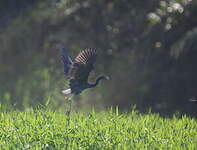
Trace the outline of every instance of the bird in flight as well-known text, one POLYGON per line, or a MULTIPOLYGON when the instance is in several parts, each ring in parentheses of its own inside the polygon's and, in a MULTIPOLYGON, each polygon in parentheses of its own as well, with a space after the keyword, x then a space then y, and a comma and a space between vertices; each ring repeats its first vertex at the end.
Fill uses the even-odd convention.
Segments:
POLYGON ((61 59, 63 63, 64 67, 64 75, 68 78, 69 82, 69 88, 65 90, 62 90, 62 93, 65 95, 71 94, 72 93, 76 95, 80 94, 82 91, 88 88, 92 88, 98 85, 99 82, 103 79, 109 80, 109 77, 107 76, 100 76, 97 78, 95 83, 90 83, 88 82, 88 78, 90 73, 94 68, 94 64, 96 60, 97 54, 96 50, 95 49, 87 48, 78 54, 74 61, 69 57, 68 52, 65 48, 61 48, 61 59))

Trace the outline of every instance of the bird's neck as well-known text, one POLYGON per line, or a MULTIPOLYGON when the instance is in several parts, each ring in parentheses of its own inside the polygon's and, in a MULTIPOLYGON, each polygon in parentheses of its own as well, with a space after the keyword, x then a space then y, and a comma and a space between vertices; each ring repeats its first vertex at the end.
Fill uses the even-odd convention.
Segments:
POLYGON ((102 79, 106 79, 105 78, 104 76, 101 76, 97 78, 95 83, 88 84, 91 86, 89 87, 93 87, 97 86, 97 85, 102 79))

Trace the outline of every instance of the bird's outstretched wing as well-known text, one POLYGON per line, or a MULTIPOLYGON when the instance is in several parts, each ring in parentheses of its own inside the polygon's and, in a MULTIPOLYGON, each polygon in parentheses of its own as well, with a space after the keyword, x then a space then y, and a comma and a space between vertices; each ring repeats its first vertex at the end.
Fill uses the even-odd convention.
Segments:
POLYGON ((61 59, 64 66, 64 73, 67 77, 70 67, 73 63, 71 59, 68 54, 67 50, 64 48, 62 48, 61 51, 61 59))
POLYGON ((69 74, 69 76, 70 80, 71 80, 78 83, 82 83, 87 81, 88 79, 89 74, 93 68, 94 62, 95 64, 97 54, 95 49, 88 48, 79 53, 70 69, 69 74))

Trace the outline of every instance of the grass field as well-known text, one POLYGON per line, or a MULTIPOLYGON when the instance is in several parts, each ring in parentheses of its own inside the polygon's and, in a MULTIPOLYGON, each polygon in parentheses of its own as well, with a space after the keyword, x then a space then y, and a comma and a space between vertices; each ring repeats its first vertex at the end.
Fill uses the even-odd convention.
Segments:
POLYGON ((77 149, 103 150, 108 149, 113 150, 117 149, 122 150, 155 150, 159 149, 172 150, 197 150, 197 120, 184 116, 180 118, 173 117, 171 118, 163 118, 156 114, 141 115, 135 111, 123 114, 119 114, 118 109, 97 113, 93 111, 85 114, 72 112, 69 119, 64 113, 58 112, 51 112, 53 111, 42 109, 44 110, 36 110, 28 112, 18 112, 16 111, 4 113, 0 113, 0 149, 77 149))

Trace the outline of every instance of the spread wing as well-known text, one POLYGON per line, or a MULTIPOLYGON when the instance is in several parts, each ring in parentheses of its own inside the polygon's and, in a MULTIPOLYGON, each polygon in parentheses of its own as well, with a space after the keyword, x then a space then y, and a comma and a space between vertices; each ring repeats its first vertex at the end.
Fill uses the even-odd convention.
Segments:
POLYGON ((93 66, 96 60, 96 50, 88 48, 78 54, 78 56, 76 57, 74 62, 69 71, 69 76, 70 80, 74 82, 81 83, 87 82, 89 74, 93 69, 93 66))
POLYGON ((70 68, 73 63, 71 59, 68 54, 68 51, 64 48, 62 48, 61 51, 61 59, 64 66, 64 73, 67 77, 70 68))

